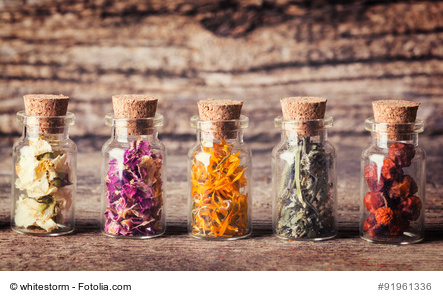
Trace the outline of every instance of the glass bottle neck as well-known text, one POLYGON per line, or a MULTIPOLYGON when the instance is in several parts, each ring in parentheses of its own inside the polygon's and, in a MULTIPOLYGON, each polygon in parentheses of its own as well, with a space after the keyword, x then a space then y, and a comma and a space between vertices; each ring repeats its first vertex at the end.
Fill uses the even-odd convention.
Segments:
POLYGON ((24 125, 23 128, 23 136, 26 138, 30 139, 34 139, 55 140, 64 140, 69 139, 69 128, 68 126, 52 128, 47 128, 36 126, 24 125))
POLYGON ((328 134, 326 129, 322 129, 317 131, 310 136, 302 135, 297 131, 295 130, 282 130, 281 133, 281 140, 290 144, 297 144, 299 140, 305 139, 309 139, 310 142, 317 143, 325 143, 328 139, 328 134))
POLYGON ((124 141, 136 141, 134 140, 152 141, 158 138, 158 129, 154 128, 134 129, 123 126, 113 126, 112 131, 112 136, 113 138, 123 142, 124 141))
POLYGON ((372 143, 376 145, 381 148, 386 148, 390 146, 392 144, 397 142, 401 142, 407 144, 411 144, 415 146, 419 145, 418 144, 418 133, 413 133, 403 134, 399 136, 397 136, 397 139, 393 140, 392 135, 384 132, 375 132, 375 131, 371 133, 372 137, 372 143))
POLYGON ((241 129, 230 131, 224 132, 197 130, 197 138, 198 142, 206 146, 212 147, 213 143, 220 144, 223 140, 229 145, 240 143, 243 143, 243 130, 241 129))

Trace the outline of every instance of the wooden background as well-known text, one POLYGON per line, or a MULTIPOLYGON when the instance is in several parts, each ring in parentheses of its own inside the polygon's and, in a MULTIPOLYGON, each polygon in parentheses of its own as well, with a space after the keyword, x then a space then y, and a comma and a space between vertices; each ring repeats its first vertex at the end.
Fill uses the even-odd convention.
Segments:
MULTIPOLYGON (((88 1, 56 0, 19 1, 3 0, 0 4, 0 231, 0 269, 12 270, 33 269, 175 269, 281 270, 364 269, 443 269, 443 258, 441 254, 443 221, 441 216, 443 108, 443 1, 344 1, 263 1, 259 0, 199 1, 173 0, 169 1, 107 0, 88 1), (111 96, 128 92, 159 96, 158 112, 165 116, 165 125, 160 131, 160 137, 167 147, 169 156, 168 173, 170 191, 168 217, 170 229, 165 238, 149 242, 153 250, 163 250, 162 259, 155 263, 146 263, 143 256, 131 258, 132 264, 123 260, 111 267, 100 261, 108 243, 118 247, 129 243, 101 237, 98 231, 100 149, 111 132, 104 124, 104 115, 112 111, 111 96), (371 100, 389 98, 421 102, 418 117, 425 120, 426 132, 420 135, 420 143, 428 152, 427 205, 427 244, 407 247, 424 253, 417 264, 410 256, 404 262, 394 258, 392 246, 371 247, 357 237, 358 221, 360 152, 370 140, 364 129, 364 119, 372 115, 371 100), (322 244, 290 244, 276 240, 270 230, 270 152, 279 139, 279 132, 273 127, 273 118, 281 114, 279 98, 300 95, 328 97, 327 112, 335 121, 329 135, 338 152, 340 239, 322 244), (57 240, 43 238, 39 240, 14 234, 9 230, 11 155, 12 144, 22 132, 15 118, 16 111, 23 109, 23 95, 29 93, 61 93, 72 97, 68 109, 77 115, 77 124, 69 131, 79 147, 79 198, 77 206, 78 233, 65 239, 71 244, 59 245, 57 240), (248 240, 214 245, 188 238, 185 227, 186 152, 195 139, 195 133, 190 127, 189 118, 197 112, 196 101, 206 97, 244 99, 243 114, 250 118, 250 126, 244 137, 254 153, 254 236, 248 240), (49 267, 33 259, 33 253, 17 244, 34 244, 53 251, 44 256, 49 267), (294 246, 299 250, 314 250, 308 262, 301 262, 306 253, 298 252, 299 260, 282 261, 280 256, 266 256, 273 253, 286 257, 293 253, 294 246), (217 252, 234 247, 244 250, 229 263, 221 262, 217 252), (199 248, 214 257, 204 266, 200 265, 199 248), (65 262, 67 258, 85 263, 71 266, 65 262), (79 252, 88 258, 88 264, 81 260, 79 252), (339 255, 343 252, 352 252, 346 259, 339 255), (436 258, 438 265, 429 261, 428 257, 436 258), (327 254, 320 259, 315 252, 327 254), (190 253, 198 259, 189 261, 190 253), (375 263, 367 258, 378 258, 375 263)), ((130 242, 139 248, 143 242, 130 242)))

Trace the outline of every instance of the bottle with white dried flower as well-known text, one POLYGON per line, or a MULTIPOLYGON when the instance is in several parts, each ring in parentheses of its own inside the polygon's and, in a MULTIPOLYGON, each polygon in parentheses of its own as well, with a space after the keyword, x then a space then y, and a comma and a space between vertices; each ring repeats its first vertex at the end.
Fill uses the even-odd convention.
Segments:
POLYGON ((17 119, 23 126, 23 134, 15 143, 13 149, 12 207, 11 218, 11 229, 18 233, 42 236, 55 236, 67 234, 73 232, 75 227, 74 210, 74 204, 76 188, 76 164, 77 148, 74 142, 69 138, 68 131, 70 126, 74 124, 75 118, 74 114, 67 112, 69 97, 62 95, 33 94, 24 96, 25 110, 17 112, 17 119))

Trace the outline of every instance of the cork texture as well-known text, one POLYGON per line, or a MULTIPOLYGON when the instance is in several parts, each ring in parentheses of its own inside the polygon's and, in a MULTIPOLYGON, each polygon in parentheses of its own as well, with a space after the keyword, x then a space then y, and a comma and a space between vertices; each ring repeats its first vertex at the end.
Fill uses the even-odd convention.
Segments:
POLYGON ((301 120, 303 121, 308 120, 323 119, 325 114, 326 106, 327 99, 319 97, 290 97, 286 98, 282 98, 280 101, 282 107, 283 117, 286 120, 301 120))
POLYGON ((323 122, 314 120, 324 119, 327 99, 320 97, 289 97, 285 98, 281 98, 280 101, 282 107, 283 119, 296 122, 285 125, 285 130, 297 131, 297 136, 314 136, 318 135, 323 126, 323 122))
POLYGON ((113 108, 115 117, 126 118, 147 118, 154 117, 157 109, 158 97, 144 95, 130 94, 126 95, 118 95, 112 96, 113 108))
POLYGON ((420 104, 415 102, 403 100, 378 100, 372 102, 374 117, 374 121, 377 123, 384 123, 376 126, 376 131, 379 133, 387 134, 388 140, 396 141, 405 140, 411 140, 414 127, 412 123, 414 123, 416 119, 418 108, 420 104))
POLYGON ((234 120, 240 118, 243 101, 222 99, 203 99, 198 102, 199 115, 202 120, 234 120))
POLYGON ((66 115, 69 100, 68 96, 61 95, 43 94, 29 94, 24 96, 25 110, 27 115, 32 116, 62 116, 66 115))
POLYGON ((202 121, 215 121, 208 123, 202 122, 201 127, 202 131, 213 136, 213 139, 219 140, 228 139, 236 139, 238 127, 238 122, 234 121, 240 119, 243 102, 239 100, 217 99, 213 99, 209 98, 198 101, 199 116, 202 121))
POLYGON ((415 122, 416 117, 418 109, 420 103, 410 101, 402 100, 379 100, 372 102, 374 117, 375 122, 384 123, 410 123, 415 122))
POLYGON ((127 94, 123 95, 118 95, 112 96, 112 100, 114 113, 114 117, 132 119, 134 120, 117 121, 120 133, 126 130, 128 135, 142 135, 151 134, 152 132, 153 121, 148 119, 154 117, 156 113, 158 98, 153 96, 134 94, 127 94))
POLYGON ((61 94, 59 95, 45 94, 29 94, 24 96, 24 102, 26 115, 30 116, 28 119, 28 125, 38 126, 39 133, 44 134, 53 134, 62 133, 64 130, 64 120, 56 117, 66 116, 69 99, 69 97, 61 94))

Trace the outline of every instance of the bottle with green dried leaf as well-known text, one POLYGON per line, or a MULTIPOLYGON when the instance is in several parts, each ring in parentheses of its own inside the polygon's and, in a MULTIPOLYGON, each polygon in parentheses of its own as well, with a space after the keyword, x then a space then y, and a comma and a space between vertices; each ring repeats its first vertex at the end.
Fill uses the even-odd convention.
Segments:
POLYGON ((74 204, 76 188, 76 164, 77 148, 74 142, 70 139, 68 134, 69 126, 74 124, 75 115, 67 111, 69 97, 61 95, 55 95, 33 94, 24 96, 25 102, 25 110, 17 113, 17 119, 23 126, 23 134, 13 147, 13 167, 11 227, 15 232, 41 236, 56 236, 70 233, 74 231, 75 224, 74 215, 74 204))
POLYGON ((326 99, 314 97, 291 97, 281 99, 283 115, 275 118, 275 126, 281 130, 281 142, 272 150, 273 214, 273 232, 279 238, 290 240, 324 240, 334 238, 337 234, 336 201, 336 173, 335 166, 336 156, 334 147, 328 140, 327 131, 332 125, 332 117, 324 117, 326 103, 326 99))

